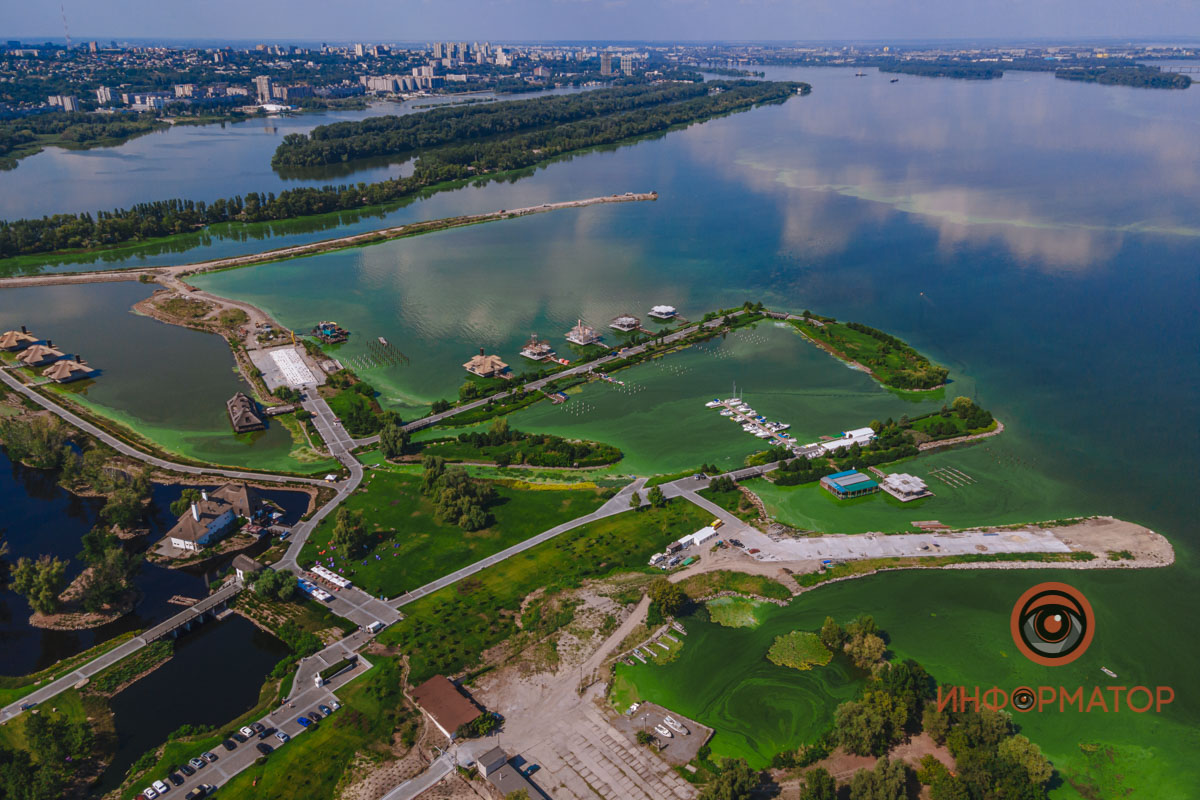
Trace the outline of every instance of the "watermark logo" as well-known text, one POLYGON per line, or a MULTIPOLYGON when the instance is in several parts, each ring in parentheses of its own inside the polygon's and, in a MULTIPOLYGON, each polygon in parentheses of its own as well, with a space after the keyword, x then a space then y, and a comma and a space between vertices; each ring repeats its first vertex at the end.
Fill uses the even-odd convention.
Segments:
POLYGON ((1083 594, 1068 584, 1057 582, 1046 582, 1034 586, 1021 595, 1014 606, 1011 617, 1011 630, 1014 641, 1021 653, 1034 662, 1046 666, 1061 666, 1075 661, 1087 650, 1094 636, 1094 619, 1092 607, 1083 594))

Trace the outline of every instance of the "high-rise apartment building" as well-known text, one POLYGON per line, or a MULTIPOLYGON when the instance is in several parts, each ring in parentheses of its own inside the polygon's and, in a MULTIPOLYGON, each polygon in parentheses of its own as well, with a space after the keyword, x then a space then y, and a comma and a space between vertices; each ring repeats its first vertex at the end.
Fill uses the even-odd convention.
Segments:
POLYGON ((600 58, 601 66, 600 71, 602 76, 609 76, 613 74, 612 67, 612 55, 608 53, 601 53, 600 58))
POLYGON ((272 81, 269 76, 262 75, 255 77, 254 82, 256 89, 257 98, 259 103, 270 103, 273 99, 273 90, 272 81))
POLYGON ((620 58, 620 63, 621 71, 624 75, 629 76, 633 74, 634 66, 634 57, 631 55, 622 55, 620 58))

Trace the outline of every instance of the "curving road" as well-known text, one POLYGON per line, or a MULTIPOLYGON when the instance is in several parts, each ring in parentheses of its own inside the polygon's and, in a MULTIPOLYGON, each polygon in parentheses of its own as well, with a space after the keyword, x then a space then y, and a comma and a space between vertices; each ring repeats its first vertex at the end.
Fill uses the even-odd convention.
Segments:
POLYGON ((140 451, 30 388, 11 375, 8 370, 0 369, 0 379, 10 387, 52 413, 125 455, 148 464, 165 470, 196 475, 213 475, 244 480, 284 483, 303 483, 313 485, 328 485, 326 481, 320 479, 188 465, 166 460, 140 451))

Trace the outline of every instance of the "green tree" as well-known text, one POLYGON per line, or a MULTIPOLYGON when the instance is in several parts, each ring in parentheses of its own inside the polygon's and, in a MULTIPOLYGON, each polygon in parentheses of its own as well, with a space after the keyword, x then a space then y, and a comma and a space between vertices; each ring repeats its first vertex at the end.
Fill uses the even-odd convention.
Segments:
POLYGON ((851 637, 845 646, 845 650, 855 665, 861 669, 869 669, 882 658, 887 649, 883 639, 874 634, 859 634, 851 637))
POLYGON ((80 560, 88 564, 93 564, 100 560, 109 549, 119 545, 119 540, 108 528, 97 526, 81 537, 82 550, 79 554, 80 560))
POLYGON ((682 613, 687 607, 690 601, 689 597, 679 585, 671 582, 664 578, 658 578, 650 585, 648 592, 651 602, 658 607, 663 614, 673 616, 682 613))
POLYGON ((400 424, 390 423, 383 427, 380 433, 380 449, 385 458, 390 459, 398 458, 406 453, 410 442, 410 434, 400 424))
POLYGON ((908 770, 904 762, 899 760, 892 761, 885 757, 879 759, 872 770, 860 769, 853 776, 850 783, 850 800, 905 800, 908 776, 908 770))
POLYGON ((903 737, 907 713, 905 706, 897 702, 887 691, 867 691, 860 700, 844 702, 835 712, 835 728, 838 741, 849 752, 859 755, 882 755, 892 745, 903 737))
POLYGON ((173 502, 170 506, 171 513, 176 517, 180 517, 187 513, 191 505, 201 500, 201 490, 194 488, 185 488, 181 494, 180 498, 173 502))
POLYGON ((641 495, 635 491, 631 495, 629 504, 630 508, 636 511, 640 508, 642 501, 641 495))
POLYGON ((105 505, 99 514, 108 524, 121 529, 130 530, 141 522, 143 514, 145 498, 135 487, 130 487, 119 489, 110 494, 105 505))
POLYGON ((36 562, 22 557, 11 569, 11 589, 25 597, 34 611, 45 614, 53 614, 59 606, 59 595, 65 586, 65 578, 67 562, 49 555, 42 555, 36 562))
POLYGON ((1018 766, 1024 770, 1031 782, 1039 786, 1046 786, 1053 774, 1053 767, 1037 745, 1024 736, 1018 734, 1005 739, 1000 743, 997 749, 997 754, 1000 759, 1018 766))
POLYGON ((700 795, 700 800, 750 800, 759 781, 757 773, 751 769, 744 759, 730 759, 726 758, 721 761, 719 774, 706 784, 700 795))
POLYGON ((837 650, 842 648, 846 635, 844 630, 831 616, 827 616, 819 632, 819 636, 823 644, 830 650, 837 650))
POLYGON ((658 508, 666 505, 667 500, 663 492, 659 486, 654 486, 648 491, 647 499, 652 506, 658 508))
POLYGON ((811 770, 805 774, 799 797, 799 800, 837 800, 837 782, 825 768, 818 767, 811 770))
POLYGON ((950 729, 951 720, 949 714, 945 712, 940 712, 932 705, 927 705, 922 714, 921 726, 923 731, 929 734, 932 739, 939 745, 944 744, 950 729))
POLYGON ((297 584, 296 577, 290 572, 285 570, 265 569, 251 577, 251 586, 255 592, 269 598, 285 602, 294 598, 297 591, 297 584))
POLYGON ((505 800, 531 800, 527 790, 523 788, 510 792, 505 795, 505 800))
POLYGON ((337 511, 334 528, 329 542, 346 553, 353 558, 366 543, 367 533, 362 510, 351 511, 342 505, 337 511))
POLYGON ((116 602, 127 590, 142 563, 142 555, 129 553, 119 543, 114 546, 107 548, 99 558, 92 562, 83 583, 81 601, 85 610, 92 612, 100 611, 116 602))

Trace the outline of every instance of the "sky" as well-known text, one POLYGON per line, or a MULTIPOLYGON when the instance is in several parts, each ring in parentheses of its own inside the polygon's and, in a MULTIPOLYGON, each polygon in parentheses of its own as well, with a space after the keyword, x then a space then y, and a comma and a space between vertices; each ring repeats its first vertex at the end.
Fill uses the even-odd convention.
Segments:
POLYGON ((0 0, 0 38, 28 37, 31 41, 62 36, 64 11, 73 40, 137 38, 190 39, 204 38, 270 42, 301 41, 419 42, 438 39, 521 41, 554 40, 705 40, 870 41, 970 38, 1019 40, 1042 39, 1073 40, 1095 38, 1175 40, 1200 36, 1200 0, 332 0, 72 0, 27 2, 0 0))

